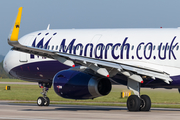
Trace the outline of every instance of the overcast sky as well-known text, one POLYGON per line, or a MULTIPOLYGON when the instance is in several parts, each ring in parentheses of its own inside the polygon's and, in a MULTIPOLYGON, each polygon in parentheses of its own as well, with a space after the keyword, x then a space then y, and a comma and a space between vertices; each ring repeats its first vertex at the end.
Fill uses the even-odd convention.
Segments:
POLYGON ((180 26, 180 0, 0 0, 0 35, 1 39, 0 40, 0 55, 4 55, 8 52, 11 47, 7 43, 7 38, 9 34, 14 21, 18 12, 18 8, 22 6, 23 8, 22 18, 19 38, 28 33, 40 30, 46 29, 48 24, 51 24, 51 29, 67 29, 76 28, 74 29, 83 28, 157 28, 161 27, 166 28, 175 28, 180 26))

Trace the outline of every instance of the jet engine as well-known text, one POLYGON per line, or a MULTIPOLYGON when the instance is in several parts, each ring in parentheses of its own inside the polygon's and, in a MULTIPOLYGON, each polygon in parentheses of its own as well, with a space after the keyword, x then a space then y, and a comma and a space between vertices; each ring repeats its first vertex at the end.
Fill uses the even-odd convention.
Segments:
POLYGON ((108 95, 111 90, 112 86, 110 80, 107 78, 102 78, 96 77, 87 73, 78 71, 70 70, 63 70, 65 71, 61 71, 56 74, 53 79, 53 83, 54 91, 60 96, 64 98, 77 99, 92 99, 101 96, 108 95))

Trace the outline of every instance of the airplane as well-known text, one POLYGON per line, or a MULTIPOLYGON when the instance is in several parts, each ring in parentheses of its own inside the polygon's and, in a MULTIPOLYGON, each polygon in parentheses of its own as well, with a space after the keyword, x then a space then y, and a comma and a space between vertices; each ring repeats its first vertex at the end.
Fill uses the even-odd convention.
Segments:
POLYGON ((48 25, 47 29, 30 33, 18 39, 19 32, 22 12, 22 7, 20 7, 11 33, 8 39, 8 44, 13 46, 4 59, 3 66, 6 72, 16 78, 32 82, 38 82, 40 88, 42 88, 42 97, 37 98, 37 106, 47 106, 50 104, 50 100, 47 96, 47 91, 53 86, 55 93, 63 98, 74 99, 93 99, 97 97, 108 95, 110 92, 113 84, 121 84, 126 86, 129 90, 133 91, 134 94, 128 97, 127 102, 127 107, 128 111, 150 111, 151 107, 151 100, 149 96, 140 94, 140 87, 151 88, 163 88, 170 89, 175 88, 180 89, 180 56, 179 52, 180 30, 179 28, 146 28, 132 29, 128 28, 124 29, 50 29, 50 25, 48 25))

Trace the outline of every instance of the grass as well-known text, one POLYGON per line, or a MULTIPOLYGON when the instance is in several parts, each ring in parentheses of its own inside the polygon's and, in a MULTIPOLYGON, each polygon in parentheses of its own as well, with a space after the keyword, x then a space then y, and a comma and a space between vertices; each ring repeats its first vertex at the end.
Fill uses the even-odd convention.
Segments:
MULTIPOLYGON (((96 98, 92 100, 91 99, 87 100, 80 100, 66 99, 59 96, 54 92, 53 88, 51 88, 48 92, 48 96, 51 100, 53 104, 64 104, 83 105, 93 105, 112 106, 126 106, 126 104, 127 98, 120 98, 120 93, 122 90, 126 90, 126 87, 120 86, 113 86, 112 90, 109 95, 101 97, 96 98)), ((32 101, 34 104, 35 102, 39 96, 43 96, 40 94, 42 90, 40 89, 38 85, 20 85, 12 84, 8 84, 6 85, 11 86, 11 90, 5 90, 5 84, 0 84, 0 100, 9 100, 28 101, 26 102, 32 101)), ((179 94, 177 89, 168 90, 164 89, 148 89, 142 88, 141 90, 141 94, 148 94, 151 99, 152 103, 152 107, 156 107, 173 108, 180 108, 180 94, 179 94)), ((14 80, 15 79, 11 79, 9 80, 3 80, 1 81, 5 81, 9 82, 14 80)), ((22 80, 16 80, 15 81, 19 82, 22 80)))
POLYGON ((168 90, 164 89, 160 89, 152 90, 146 89, 142 91, 142 94, 146 94, 149 95, 150 99, 151 98, 152 103, 156 103, 161 104, 159 103, 168 104, 180 104, 180 95, 177 89, 168 90))
POLYGON ((28 82, 23 80, 17 79, 10 79, 6 78, 8 79, 0 79, 0 82, 28 82))

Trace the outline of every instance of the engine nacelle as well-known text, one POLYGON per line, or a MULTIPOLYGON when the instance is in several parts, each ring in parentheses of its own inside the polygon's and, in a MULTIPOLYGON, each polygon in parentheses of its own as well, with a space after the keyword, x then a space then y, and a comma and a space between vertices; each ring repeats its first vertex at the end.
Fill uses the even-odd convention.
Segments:
POLYGON ((79 99, 90 99, 109 94, 109 91, 110 93, 112 87, 111 84, 110 80, 107 78, 98 78, 83 72, 70 70, 63 70, 65 71, 61 71, 56 74, 53 79, 53 83, 54 91, 60 96, 64 98, 79 99))

